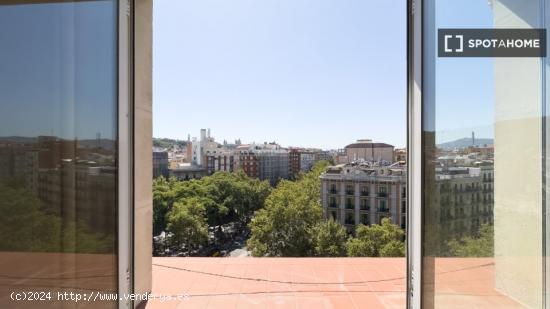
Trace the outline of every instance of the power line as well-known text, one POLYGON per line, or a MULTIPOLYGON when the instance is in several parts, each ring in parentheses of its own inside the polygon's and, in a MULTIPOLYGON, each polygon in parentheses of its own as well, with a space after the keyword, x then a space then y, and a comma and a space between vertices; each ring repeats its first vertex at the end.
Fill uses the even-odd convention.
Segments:
MULTIPOLYGON (((404 276, 390 278, 374 280, 357 281, 329 282, 318 282, 296 281, 272 280, 261 278, 241 277, 208 272, 177 267, 153 263, 153 267, 154 266, 200 274, 220 277, 232 279, 254 281, 274 283, 288 284, 309 285, 334 285, 336 284, 353 285, 369 283, 384 282, 402 280, 404 280, 408 277, 404 276)), ((494 263, 486 263, 488 264, 477 265, 469 267, 453 270, 437 273, 438 274, 444 274, 456 272, 471 269, 479 268, 494 265, 494 263)))

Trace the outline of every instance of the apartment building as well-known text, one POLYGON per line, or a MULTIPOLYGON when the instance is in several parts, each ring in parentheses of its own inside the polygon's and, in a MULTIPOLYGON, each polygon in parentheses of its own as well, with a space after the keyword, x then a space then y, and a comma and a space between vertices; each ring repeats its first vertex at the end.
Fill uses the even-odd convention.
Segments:
POLYGON ((268 180, 273 186, 281 179, 288 179, 289 177, 290 162, 289 151, 273 143, 265 143, 263 144, 259 144, 241 145, 236 148, 239 158, 239 167, 250 177, 258 178, 261 180, 268 180))
POLYGON ((205 166, 208 175, 212 174, 219 171, 230 172, 236 171, 238 164, 238 157, 232 151, 224 150, 215 150, 210 153, 208 150, 204 158, 205 166))
POLYGON ((323 151, 317 149, 292 148, 288 149, 289 163, 289 178, 296 178, 301 171, 306 172, 310 170, 316 162, 320 160, 321 156, 320 153, 323 151))
POLYGON ((435 179, 436 183, 435 202, 440 204, 439 215, 440 236, 443 240, 447 240, 451 237, 473 236, 477 234, 482 224, 493 224, 493 209, 494 205, 493 190, 493 169, 492 165, 488 164, 477 167, 441 167, 436 169, 435 179))
POLYGON ((379 224, 383 218, 390 218, 391 222, 406 229, 406 214, 407 210, 406 197, 406 187, 407 179, 405 166, 397 164, 386 166, 379 166, 363 163, 361 164, 345 164, 329 167, 326 172, 321 175, 321 200, 325 218, 331 217, 344 225, 351 233, 357 224, 379 224))
POLYGON ((208 175, 207 169, 203 167, 187 163, 179 165, 175 168, 169 170, 169 176, 174 177, 179 180, 184 181, 194 179, 199 179, 203 177, 208 175))
POLYGON ((26 146, 11 142, 0 144, 0 181, 14 180, 23 182, 26 188, 31 191, 36 192, 38 188, 39 147, 26 146))
POLYGON ((169 165, 168 152, 166 151, 153 151, 153 177, 156 178, 161 176, 167 178, 169 175, 169 165))

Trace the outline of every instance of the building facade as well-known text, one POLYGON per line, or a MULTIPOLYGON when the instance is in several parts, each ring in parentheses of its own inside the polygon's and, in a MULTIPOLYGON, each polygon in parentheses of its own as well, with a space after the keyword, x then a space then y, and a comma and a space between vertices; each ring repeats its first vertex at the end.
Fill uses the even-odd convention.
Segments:
POLYGON ((168 152, 166 151, 153 151, 153 177, 156 178, 161 176, 167 178, 168 178, 169 174, 169 167, 168 152))
POLYGON ((383 218, 390 218, 391 222, 406 229, 406 219, 407 205, 406 186, 407 182, 406 167, 401 165, 383 166, 374 166, 354 164, 345 164, 330 167, 321 176, 321 201, 325 218, 332 218, 346 226, 348 231, 353 231, 356 225, 361 224, 367 225, 380 223, 383 218))
POLYGON ((239 145, 236 149, 239 159, 238 167, 242 169, 249 177, 258 178, 261 180, 268 180, 273 186, 281 179, 289 179, 290 163, 289 151, 276 144, 269 144, 264 144, 239 145))

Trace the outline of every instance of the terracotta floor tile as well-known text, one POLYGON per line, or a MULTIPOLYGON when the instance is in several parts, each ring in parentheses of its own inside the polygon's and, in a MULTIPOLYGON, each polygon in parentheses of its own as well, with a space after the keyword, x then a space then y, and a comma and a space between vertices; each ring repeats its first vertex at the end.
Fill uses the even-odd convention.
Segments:
MULTIPOLYGON (((406 273, 406 263, 404 258, 154 258, 152 263, 169 266, 173 268, 153 266, 153 294, 170 294, 189 293, 191 297, 183 301, 161 302, 157 300, 150 301, 147 305, 147 309, 167 308, 171 309, 180 308, 307 308, 344 308, 377 308, 396 309, 405 307, 406 273), (174 268, 182 268, 191 271, 179 270, 174 268)), ((436 272, 434 285, 436 290, 436 305, 442 308, 520 308, 519 304, 502 294, 495 291, 494 266, 490 258, 437 258, 434 263, 436 272)))
POLYGON ((239 297, 239 295, 225 295, 223 296, 216 296, 210 297, 210 300, 206 308, 211 309, 235 309, 237 308, 237 304, 239 297))
POLYGON ((269 303, 269 296, 266 294, 241 294, 237 303, 237 308, 239 309, 252 308, 267 308, 267 304, 269 303))

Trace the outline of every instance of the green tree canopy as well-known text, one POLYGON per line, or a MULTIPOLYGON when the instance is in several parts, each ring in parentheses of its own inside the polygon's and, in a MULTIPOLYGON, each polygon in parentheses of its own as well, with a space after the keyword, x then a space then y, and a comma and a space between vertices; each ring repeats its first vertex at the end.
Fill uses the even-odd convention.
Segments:
POLYGON ((76 222, 72 221, 63 223, 62 218, 46 209, 37 195, 16 182, 1 182, 0 187, 0 224, 0 235, 4 235, 0 240, 0 251, 50 252, 93 253, 114 253, 115 240, 112 235, 108 235, 94 231, 83 222, 76 222))
POLYGON ((330 220, 322 222, 315 227, 313 235, 314 235, 314 251, 316 256, 327 257, 331 257, 346 256, 346 242, 348 235, 346 229, 342 225, 331 218, 330 220))
POLYGON ((449 256, 462 257, 494 257, 494 237, 493 225, 483 224, 480 228, 478 237, 467 236, 457 240, 452 240, 447 243, 448 253, 449 256))
POLYGON ((349 239, 346 245, 348 256, 359 257, 396 257, 405 255, 404 232, 399 226, 392 224, 388 218, 384 218, 380 225, 376 224, 370 226, 358 225, 356 229, 356 237, 349 239))
POLYGON ((186 181, 180 181, 174 178, 166 179, 160 177, 153 182, 153 206, 154 210, 153 221, 153 234, 157 235, 168 228, 167 216, 176 203, 186 203, 187 200, 192 199, 203 207, 206 221, 211 226, 218 226, 221 235, 221 225, 234 221, 240 222, 244 227, 254 211, 262 206, 271 189, 267 182, 249 178, 243 171, 233 173, 218 172, 210 176, 186 181))
POLYGON ((184 244, 189 253, 194 248, 206 243, 208 239, 208 227, 204 216, 205 210, 199 198, 190 198, 181 202, 177 202, 169 212, 167 218, 168 223, 167 230, 173 234, 171 240, 172 244, 180 247, 184 244))
POLYGON ((257 211, 250 224, 251 236, 247 243, 248 247, 254 256, 309 256, 313 254, 313 229, 322 221, 322 209, 320 203, 320 175, 326 168, 326 162, 322 162, 315 165, 311 172, 304 174, 296 181, 282 180, 266 199, 264 208, 257 211))

